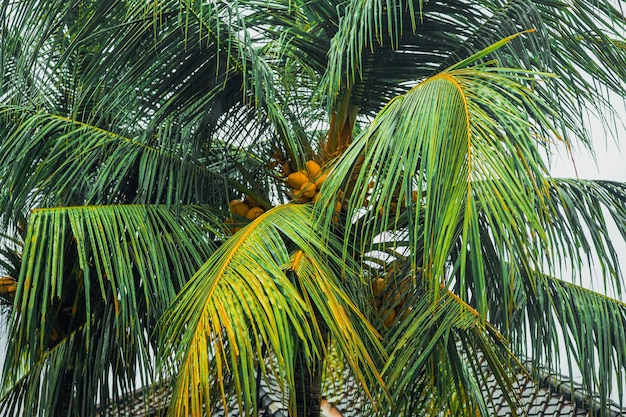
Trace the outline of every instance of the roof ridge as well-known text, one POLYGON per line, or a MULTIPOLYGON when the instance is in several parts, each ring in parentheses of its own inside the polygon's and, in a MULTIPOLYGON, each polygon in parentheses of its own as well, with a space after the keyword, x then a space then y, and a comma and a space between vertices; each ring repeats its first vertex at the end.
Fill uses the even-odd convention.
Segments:
MULTIPOLYGON (((526 360, 523 367, 530 368, 529 371, 537 371, 537 381, 538 385, 549 389, 553 392, 559 393, 566 399, 574 403, 578 407, 592 410, 594 414, 602 410, 603 406, 600 399, 600 395, 596 392, 591 391, 584 388, 583 384, 576 381, 570 376, 562 374, 543 366, 534 366, 530 360, 526 360)), ((626 416, 626 410, 617 402, 609 398, 607 401, 609 408, 609 417, 615 417, 626 416)))

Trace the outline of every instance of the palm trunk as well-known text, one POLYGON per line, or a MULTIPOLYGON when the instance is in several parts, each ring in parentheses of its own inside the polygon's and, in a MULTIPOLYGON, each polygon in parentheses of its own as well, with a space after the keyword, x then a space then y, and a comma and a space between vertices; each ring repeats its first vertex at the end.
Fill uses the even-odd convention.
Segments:
POLYGON ((56 402, 56 410, 52 415, 62 417, 71 417, 75 414, 72 411, 72 402, 73 380, 73 374, 71 370, 67 370, 65 374, 62 379, 61 387, 59 389, 58 395, 58 399, 56 402))
POLYGON ((321 361, 315 360, 307 366, 301 354, 296 362, 295 379, 296 388, 295 392, 297 417, 320 417, 321 395, 321 361))
MULTIPOLYGON (((323 364, 322 359, 310 358, 308 364, 302 349, 298 349, 295 365, 295 396, 297 417, 320 417, 322 378, 323 364)), ((318 319, 318 323, 322 336, 322 343, 326 344, 328 337, 328 329, 324 322, 318 319)))

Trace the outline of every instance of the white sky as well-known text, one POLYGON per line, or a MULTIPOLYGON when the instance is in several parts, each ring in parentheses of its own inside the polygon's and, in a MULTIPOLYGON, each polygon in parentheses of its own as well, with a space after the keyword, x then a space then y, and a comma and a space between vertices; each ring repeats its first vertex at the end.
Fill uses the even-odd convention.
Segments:
MULTIPOLYGON (((626 111, 622 103, 619 114, 622 120, 617 120, 613 133, 606 130, 600 120, 595 119, 590 122, 593 141, 595 160, 588 151, 584 151, 580 149, 574 149, 571 156, 566 152, 560 152, 551 162, 550 168, 552 176, 586 179, 599 179, 626 182, 626 129, 623 125, 626 121, 626 111)), ((613 223, 610 227, 612 240, 620 257, 622 269, 626 270, 626 243, 622 239, 616 227, 613 223)), ((589 277, 581 284, 595 291, 603 292, 603 284, 597 268, 590 267, 589 277)), ((561 359, 561 374, 568 374, 565 354, 561 359)), ((616 379, 614 379, 614 389, 611 397, 615 401, 620 400, 616 384, 616 379)), ((581 380, 580 372, 574 368, 572 378, 577 381, 581 380)), ((626 300, 626 296, 621 296, 622 301, 626 300)), ((626 395, 626 391, 622 394, 626 395)))

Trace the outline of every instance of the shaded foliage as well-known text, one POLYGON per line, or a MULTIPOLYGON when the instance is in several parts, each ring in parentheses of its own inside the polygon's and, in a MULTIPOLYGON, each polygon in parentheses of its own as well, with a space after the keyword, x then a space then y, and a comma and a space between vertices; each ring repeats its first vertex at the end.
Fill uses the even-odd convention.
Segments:
POLYGON ((492 374, 511 403, 517 401, 511 382, 523 354, 536 365, 553 365, 560 351, 582 371, 585 389, 598 392, 605 407, 615 378, 624 384, 624 303, 578 286, 590 260, 600 266, 604 287, 620 295, 623 285, 618 253, 608 234, 612 222, 626 239, 626 186, 620 183, 551 178, 543 156, 563 147, 591 146, 586 120, 594 112, 609 122, 614 113, 607 91, 624 98, 626 71, 624 2, 516 0, 278 1, 239 0, 234 2, 33 0, 0 3, 0 218, 4 238, 0 266, 14 285, 0 295, 10 309, 10 338, 0 394, 1 415, 93 415, 99 407, 114 407, 120 397, 162 378, 172 382, 171 416, 208 413, 231 395, 248 415, 258 411, 257 383, 269 372, 283 385, 291 413, 315 415, 319 388, 302 383, 300 375, 318 375, 338 361, 347 365, 372 413, 406 415, 418 410, 424 415, 489 413, 489 401, 479 387, 492 374), (307 168, 315 190, 314 198, 288 186, 287 174, 307 168), (233 211, 234 204, 257 205, 255 217, 233 211), (309 170, 311 160, 322 166, 318 175, 309 170))

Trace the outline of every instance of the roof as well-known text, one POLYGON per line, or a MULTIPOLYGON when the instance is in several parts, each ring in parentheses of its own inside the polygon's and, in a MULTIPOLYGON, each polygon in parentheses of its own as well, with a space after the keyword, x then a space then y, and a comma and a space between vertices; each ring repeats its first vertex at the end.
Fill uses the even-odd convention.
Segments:
MULTIPOLYGON (((532 417, 547 417, 592 416, 597 415, 600 410, 600 400, 596 397, 588 397, 582 385, 560 375, 550 374, 544 374, 537 383, 527 376, 519 374, 514 384, 516 390, 520 395, 519 405, 516 411, 517 415, 532 417)), ((507 403, 502 392, 497 386, 494 376, 489 376, 487 382, 490 387, 489 396, 493 401, 493 405, 489 406, 494 416, 513 416, 512 410, 507 403)), ((621 409, 617 404, 611 402, 608 415, 612 417, 626 416, 626 410, 621 409)))
MULTIPOLYGON (((590 417, 597 416, 601 408, 599 396, 589 397, 582 385, 562 375, 540 371, 538 383, 525 373, 518 374, 513 384, 514 390, 519 396, 519 405, 515 411, 517 416, 540 417, 590 417)), ((353 391, 358 388, 353 385, 338 392, 326 392, 326 397, 331 404, 336 407, 343 417, 355 417, 364 415, 364 411, 353 391)), ((489 416, 505 417, 514 415, 502 391, 498 386, 495 376, 489 375, 486 382, 489 416)), ((626 409, 621 408, 618 404, 611 401, 608 412, 609 417, 619 417, 626 416, 626 409)))
MULTIPOLYGON (((544 373, 536 384, 527 374, 518 374, 514 385, 519 395, 519 405, 516 411, 518 416, 539 417, 591 417, 597 415, 601 407, 597 397, 588 397, 580 384, 560 375, 544 373)), ((322 406, 322 415, 330 417, 361 417, 366 415, 366 408, 357 394, 358 387, 352 379, 344 384, 329 384, 324 387, 324 400, 322 406)), ((164 410, 169 402, 170 394, 166 386, 143 388, 127 398, 118 410, 108 410, 99 414, 103 416, 154 417, 160 411, 164 410)), ((286 399, 281 395, 278 383, 268 374, 266 379, 262 379, 259 391, 260 410, 259 417, 288 417, 286 399)), ((487 391, 490 401, 488 405, 491 415, 500 417, 513 416, 513 413, 497 383, 494 375, 487 378, 487 391)), ((614 403, 610 403, 609 416, 614 417, 626 416, 626 411, 614 403)), ((228 404, 229 416, 238 416, 239 414, 235 399, 228 404)), ((213 415, 217 417, 225 416, 224 408, 220 407, 213 415)))

